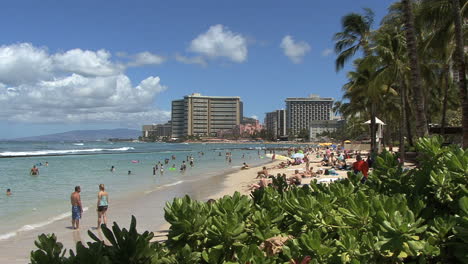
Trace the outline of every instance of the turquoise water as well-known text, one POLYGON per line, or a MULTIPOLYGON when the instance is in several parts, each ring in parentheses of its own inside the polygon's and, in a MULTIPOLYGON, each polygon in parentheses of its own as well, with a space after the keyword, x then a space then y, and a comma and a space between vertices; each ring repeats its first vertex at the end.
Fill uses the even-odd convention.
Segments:
MULTIPOLYGON (((176 184, 185 184, 239 168, 244 161, 251 165, 257 165, 268 161, 264 157, 263 145, 257 144, 236 145, 230 144, 179 144, 119 142, 121 143, 101 142, 67 143, 7 142, 0 142, 0 191, 4 193, 0 197, 0 240, 15 236, 15 232, 32 230, 69 216, 70 195, 76 185, 81 185, 83 205, 86 207, 95 205, 97 187, 100 183, 104 184, 114 200, 153 191, 176 184), (166 158, 170 158, 169 165, 165 165, 164 174, 153 175, 153 166, 159 161, 164 162, 166 158), (193 168, 187 163, 187 171, 183 174, 179 172, 180 164, 191 154, 195 164, 193 168), (29 176, 30 167, 41 163, 39 176, 29 176), (232 164, 228 163, 225 158, 225 151, 232 151, 232 164), (11 189, 13 194, 9 197, 5 195, 7 187, 11 189), (172 164, 176 165, 177 171, 167 170, 172 164), (111 166, 115 166, 115 172, 110 171, 111 166), (171 160, 172 155, 176 155, 176 160, 171 160), (46 161, 49 165, 45 166, 46 161)), ((174 192, 173 196, 183 196, 174 192)))

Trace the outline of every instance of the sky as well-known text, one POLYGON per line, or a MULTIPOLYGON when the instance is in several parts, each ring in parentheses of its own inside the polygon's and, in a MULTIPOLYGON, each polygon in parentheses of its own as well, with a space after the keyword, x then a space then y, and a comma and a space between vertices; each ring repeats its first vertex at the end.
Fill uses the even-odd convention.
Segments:
POLYGON ((62 132, 79 129, 132 128, 141 130, 141 125, 162 123, 170 119, 171 101, 192 93, 214 96, 240 96, 244 104, 244 116, 257 118, 262 122, 266 112, 284 108, 286 97, 307 97, 310 93, 341 100, 341 88, 346 81, 346 70, 350 69, 349 65, 339 72, 335 72, 335 57, 333 35, 341 30, 341 17, 352 12, 361 12, 364 7, 371 8, 376 14, 374 28, 378 26, 393 0, 345 0, 285 1, 267 0, 245 1, 211 0, 203 1, 97 0, 63 1, 3 0, 0 16, 0 139, 5 139, 62 132))

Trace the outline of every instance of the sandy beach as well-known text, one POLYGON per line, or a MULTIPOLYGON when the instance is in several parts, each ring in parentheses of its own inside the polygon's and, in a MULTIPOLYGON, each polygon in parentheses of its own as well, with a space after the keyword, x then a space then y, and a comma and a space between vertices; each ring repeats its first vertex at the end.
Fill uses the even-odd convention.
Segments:
MULTIPOLYGON (((305 164, 297 165, 282 169, 274 169, 282 161, 270 160, 266 164, 250 168, 246 170, 234 169, 229 173, 215 175, 202 181, 195 181, 184 184, 175 184, 165 189, 156 189, 152 191, 146 191, 143 195, 138 193, 123 200, 112 201, 108 212, 109 224, 115 220, 121 227, 128 227, 130 222, 130 216, 135 214, 137 221, 137 227, 140 232, 147 230, 153 230, 157 240, 164 240, 166 232, 169 226, 164 219, 164 208, 165 202, 171 202, 174 197, 174 193, 183 193, 199 200, 217 199, 225 195, 231 195, 237 191, 246 195, 250 194, 249 186, 260 181, 255 178, 264 165, 269 169, 270 176, 278 173, 285 174, 290 178, 296 169, 302 172, 305 168, 305 164)), ((41 233, 54 233, 66 249, 74 249, 77 241, 87 242, 91 240, 87 233, 89 229, 99 237, 103 238, 101 231, 95 229, 97 217, 95 204, 85 205, 89 209, 84 212, 80 225, 80 230, 72 230, 69 217, 43 227, 19 234, 11 239, 0 241, 0 263, 28 263, 31 250, 35 249, 34 241, 41 233)), ((346 171, 337 171, 339 175, 321 175, 315 178, 303 178, 302 183, 307 184, 314 179, 327 181, 346 176, 346 171)), ((309 164, 315 171, 320 168, 320 160, 314 157, 309 164)))

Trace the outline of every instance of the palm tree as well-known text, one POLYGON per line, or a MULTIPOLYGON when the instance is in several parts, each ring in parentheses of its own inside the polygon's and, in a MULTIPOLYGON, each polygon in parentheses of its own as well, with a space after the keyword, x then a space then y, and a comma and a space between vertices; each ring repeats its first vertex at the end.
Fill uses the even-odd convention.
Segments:
MULTIPOLYGON (((364 53, 364 57, 369 57, 372 53, 370 43, 372 32, 371 27, 374 20, 374 14, 371 9, 365 8, 364 11, 364 15, 353 13, 348 14, 342 18, 342 25, 343 31, 335 34, 334 39, 336 41, 335 46, 335 51, 338 55, 336 62, 336 70, 339 71, 344 67, 345 62, 351 59, 356 53, 358 51, 362 49, 364 53)), ((376 142, 375 137, 376 131, 375 122, 375 118, 371 118, 371 147, 373 152, 376 153, 376 142)), ((371 107, 371 116, 375 117, 375 102, 371 107)))
POLYGON ((468 1, 464 0, 423 0, 423 5, 424 9, 421 16, 423 21, 428 27, 433 29, 433 36, 431 40, 431 44, 439 49, 443 49, 450 48, 450 53, 449 64, 453 64, 455 72, 454 76, 458 83, 460 95, 460 102, 462 106, 463 145, 466 149, 468 146, 468 97, 467 93, 466 64, 464 50, 464 41, 462 23, 462 17, 466 17, 468 10, 468 1))
POLYGON ((458 69, 458 77, 459 87, 461 95, 462 105, 462 115, 463 137, 463 147, 468 149, 468 97, 466 73, 466 68, 464 50, 465 46, 464 45, 462 24, 460 11, 461 9, 459 0, 452 0, 452 4, 453 16, 455 28, 455 37, 456 49, 455 64, 458 69))
POLYGON ((406 40, 400 28, 399 22, 390 19, 386 16, 382 25, 374 36, 376 47, 376 54, 381 59, 382 67, 377 76, 375 81, 383 85, 385 84, 389 86, 397 89, 400 96, 400 119, 399 129, 400 146, 399 144, 400 161, 404 163, 405 157, 405 147, 404 142, 406 122, 407 122, 406 109, 406 88, 405 79, 409 70, 406 55, 406 40))
POLYGON ((402 0, 405 24, 405 28, 407 48, 410 64, 411 71, 410 78, 410 82, 412 89, 413 93, 413 97, 415 102, 416 112, 415 110, 416 128, 417 136, 419 137, 428 136, 427 119, 424 104, 424 97, 422 89, 422 85, 420 71, 420 67, 418 58, 416 36, 415 37, 414 15, 412 9, 412 4, 411 0, 402 0))

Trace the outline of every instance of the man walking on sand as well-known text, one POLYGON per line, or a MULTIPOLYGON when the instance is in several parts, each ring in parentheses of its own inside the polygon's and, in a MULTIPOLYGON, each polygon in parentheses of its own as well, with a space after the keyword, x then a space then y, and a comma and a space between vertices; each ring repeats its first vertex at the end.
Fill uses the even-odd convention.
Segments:
POLYGON ((72 215, 72 228, 75 229, 79 229, 79 223, 81 216, 83 212, 83 209, 81 201, 80 193, 81 191, 80 186, 76 186, 74 191, 71 195, 72 215))

